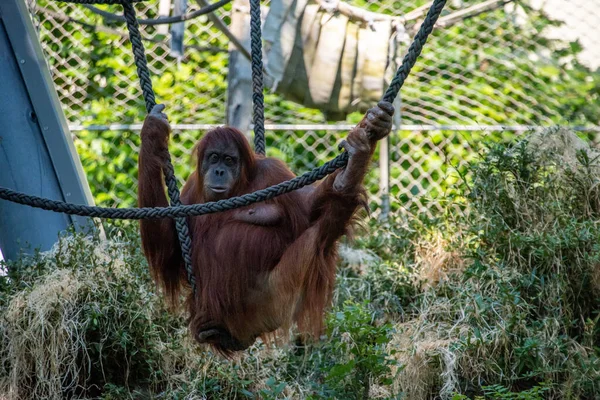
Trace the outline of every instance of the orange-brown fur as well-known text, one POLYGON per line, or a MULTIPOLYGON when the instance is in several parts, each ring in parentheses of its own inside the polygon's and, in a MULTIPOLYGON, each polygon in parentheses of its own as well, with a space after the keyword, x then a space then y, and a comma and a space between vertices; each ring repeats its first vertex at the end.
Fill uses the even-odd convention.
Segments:
MULTIPOLYGON (((317 186, 289 193, 266 201, 283 209, 283 219, 273 227, 244 222, 235 218, 236 210, 189 218, 193 249, 193 266, 197 284, 197 295, 188 294, 187 306, 190 316, 190 329, 196 338, 199 332, 216 327, 229 333, 236 344, 232 345, 225 341, 209 343, 224 354, 250 346, 257 337, 297 323, 301 331, 317 336, 321 333, 324 310, 330 303, 334 286, 337 254, 336 243, 347 232, 356 209, 366 205, 364 188, 359 184, 337 191, 333 186, 338 171, 326 178, 317 186)), ((187 283, 173 219, 140 221, 143 249, 155 280, 161 285, 172 303, 176 303, 182 287, 187 283)), ((240 152, 244 170, 231 196, 246 194, 294 178, 293 174, 281 160, 254 155, 243 135, 234 128, 222 127, 207 133, 197 147, 197 159, 202 163, 204 151, 211 142, 234 141, 240 152)), ((161 168, 168 138, 168 123, 149 116, 144 123, 139 164, 139 184, 138 203, 140 207, 167 205, 161 168)), ((183 187, 181 199, 184 204, 204 203, 203 181, 199 165, 183 187)))

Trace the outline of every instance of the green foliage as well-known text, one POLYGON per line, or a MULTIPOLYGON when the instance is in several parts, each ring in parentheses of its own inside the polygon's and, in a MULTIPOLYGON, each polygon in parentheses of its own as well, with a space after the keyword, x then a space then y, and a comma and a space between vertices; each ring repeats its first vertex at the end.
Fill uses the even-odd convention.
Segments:
MULTIPOLYGON (((558 25, 538 11, 525 7, 528 17, 524 24, 515 24, 502 8, 476 16, 447 28, 436 30, 403 89, 403 123, 470 124, 546 124, 550 123, 599 124, 600 112, 596 106, 600 92, 599 75, 577 62, 576 56, 581 50, 581 44, 546 39, 543 32, 544 27, 558 25), (538 57, 549 49, 551 54, 546 58, 538 57)), ((46 47, 64 108, 70 122, 83 125, 122 124, 141 123, 145 115, 144 103, 139 88, 130 46, 125 38, 73 23, 58 24, 49 18, 42 23, 41 39, 46 47), (84 88, 71 95, 73 87, 84 88)), ((175 123, 224 123, 228 60, 227 52, 196 51, 193 46, 212 46, 225 50, 230 43, 203 17, 187 24, 186 56, 180 63, 168 54, 168 46, 148 43, 147 54, 158 101, 166 103, 170 120, 175 123)), ((481 148, 482 139, 506 141, 514 137, 513 133, 451 132, 433 132, 427 135, 417 132, 400 132, 392 141, 391 181, 399 183, 391 187, 394 208, 413 197, 424 194, 440 199, 452 189, 457 177, 448 173, 451 168, 473 159, 481 148), (405 173, 414 164, 421 166, 405 173)), ((135 182, 139 134, 131 131, 90 131, 77 132, 76 145, 97 203, 110 206, 116 205, 131 206, 135 204, 135 182)), ((333 157, 341 135, 332 135, 326 131, 315 132, 315 136, 326 141, 314 145, 315 137, 304 132, 279 132, 267 132, 268 154, 281 157, 297 172, 303 172, 333 157)), ((325 122, 320 112, 283 100, 277 94, 266 94, 266 123, 325 122)), ((204 132, 175 132, 171 148, 178 178, 186 178, 192 169, 188 154, 194 143, 204 132)), ((400 15, 410 11, 426 1, 399 2, 355 0, 351 3, 375 12, 400 15)), ((75 5, 65 5, 59 11, 94 24, 107 23, 89 11, 75 5)), ((157 9, 152 1, 136 6, 148 18, 154 17, 157 9)), ((143 27, 144 38, 159 38, 153 27, 143 27)), ((369 178, 369 191, 377 192, 376 179, 369 178)), ((355 112, 347 118, 350 123, 357 122, 362 116, 355 112)), ((111 22, 108 27, 123 31, 123 24, 111 22)), ((474 4, 476 0, 461 1, 464 8, 474 4)), ((47 0, 38 0, 39 6, 48 6, 47 0)), ((118 13, 119 6, 107 8, 118 13)), ((449 3, 448 12, 455 9, 449 3)))
POLYGON ((373 320, 373 313, 368 307, 368 303, 355 303, 349 302, 344 305, 343 309, 331 314, 328 321, 328 332, 331 339, 319 347, 319 352, 327 355, 327 359, 320 356, 320 363, 318 367, 324 374, 324 386, 319 390, 317 398, 330 398, 365 399, 369 398, 369 390, 372 384, 384 385, 388 386, 392 383, 391 366, 397 364, 391 357, 395 352, 387 350, 387 344, 390 340, 393 329, 391 324, 373 320))
POLYGON ((595 314, 600 304, 592 293, 592 275, 600 261, 600 227, 597 222, 600 215, 599 194, 596 188, 598 180, 598 168, 592 168, 586 153, 579 151, 575 170, 571 170, 567 159, 556 158, 551 162, 545 162, 534 155, 525 140, 512 148, 501 146, 493 148, 481 163, 474 168, 475 177, 470 195, 475 205, 486 218, 473 227, 482 231, 481 240, 490 251, 503 255, 501 262, 510 264, 521 272, 531 273, 532 285, 540 283, 539 292, 542 300, 545 292, 550 296, 556 288, 544 284, 545 279, 551 279, 553 274, 561 274, 565 286, 560 289, 561 297, 570 311, 563 322, 567 327, 572 324, 571 317, 578 314, 585 319, 595 314))
POLYGON ((326 335, 316 342, 285 346, 279 351, 259 342, 235 360, 224 360, 193 344, 188 336, 184 314, 168 312, 150 280, 134 224, 105 225, 109 240, 68 235, 51 253, 39 253, 8 263, 9 275, 0 279, 0 393, 9 387, 26 397, 56 398, 74 395, 91 398, 192 398, 333 399, 396 398, 425 399, 433 395, 457 399, 562 399, 593 398, 600 390, 600 301, 598 281, 600 260, 599 169, 592 152, 580 152, 566 163, 563 153, 550 153, 535 144, 535 153, 530 152, 531 141, 509 146, 495 146, 468 169, 473 176, 456 190, 470 204, 464 215, 450 213, 438 218, 394 219, 385 227, 371 221, 370 229, 354 243, 359 256, 348 254, 340 265, 334 303, 326 321, 326 335), (426 268, 444 271, 444 279, 426 283, 426 268))
MULTIPOLYGON (((530 389, 518 392, 513 392, 501 385, 483 386, 484 396, 475 396, 474 400, 494 399, 511 400, 545 400, 544 394, 547 393, 550 389, 549 385, 543 383, 530 389)), ((459 394, 455 394, 452 398, 452 400, 469 400, 469 397, 459 394)))
MULTIPOLYGON (((441 337, 452 339, 459 371, 465 371, 465 387, 477 387, 479 382, 500 384, 469 391, 482 393, 487 398, 545 398, 544 392, 551 398, 587 398, 598 392, 600 383, 599 343, 600 335, 599 315, 600 305, 596 278, 600 261, 600 226, 598 222, 598 193, 595 188, 599 179, 597 164, 580 151, 575 160, 540 147, 530 148, 525 140, 513 146, 495 146, 472 169, 474 177, 467 190, 473 208, 468 218, 462 222, 476 240, 463 247, 466 257, 472 261, 461 276, 425 296, 420 307, 423 314, 442 307, 451 314, 430 315, 428 329, 452 329, 441 337), (467 378, 472 369, 486 371, 467 378), (453 312, 468 318, 452 319, 453 312), (515 389, 534 388, 523 392, 515 389)), ((547 141, 554 140, 550 133, 542 138, 547 141)))

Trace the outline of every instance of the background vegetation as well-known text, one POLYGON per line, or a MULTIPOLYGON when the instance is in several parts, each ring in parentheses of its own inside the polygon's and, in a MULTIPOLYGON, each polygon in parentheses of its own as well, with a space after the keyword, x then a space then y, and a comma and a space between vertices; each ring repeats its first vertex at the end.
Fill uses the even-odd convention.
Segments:
POLYGON ((600 174, 599 153, 589 149, 572 134, 553 130, 511 146, 495 146, 470 168, 474 178, 461 185, 454 200, 471 210, 462 217, 453 212, 435 219, 395 220, 385 227, 373 224, 353 246, 343 245, 334 305, 327 317, 326 337, 306 347, 284 342, 277 347, 258 343, 234 360, 224 360, 207 349, 195 347, 187 333, 184 315, 168 313, 150 280, 134 226, 107 226, 109 240, 67 236, 52 251, 9 264, 10 276, 1 278, 0 305, 4 311, 0 320, 0 390, 26 398, 183 398, 424 399, 595 399, 600 391, 600 174))
MULTIPOLYGON (((392 203, 398 212, 385 224, 371 220, 355 244, 343 243, 334 304, 327 318, 326 336, 307 347, 284 342, 277 345, 258 343, 237 359, 225 360, 198 346, 188 337, 185 315, 169 312, 149 278, 135 223, 103 223, 107 238, 66 235, 51 252, 24 257, 8 265, 9 275, 0 278, 0 397, 18 398, 187 399, 259 398, 348 399, 597 399, 600 392, 600 206, 598 153, 569 133, 553 130, 519 142, 513 132, 400 131, 392 137, 392 203), (432 213, 403 213, 418 195, 422 206, 441 205, 432 213)), ((579 62, 580 43, 548 40, 543 28, 557 23, 519 1, 528 17, 518 22, 502 8, 436 31, 403 90, 403 124, 599 124, 600 75, 579 62)), ((105 22, 81 7, 39 0, 40 35, 70 124, 140 124, 145 114, 126 38, 96 28, 105 22), (46 11, 50 9, 89 24, 61 20, 46 11)), ((172 123, 224 123, 228 42, 203 19, 187 25, 185 58, 176 63, 163 43, 147 43, 157 99, 167 104, 172 123), (211 51, 195 51, 191 46, 211 47, 211 51)), ((76 130, 76 144, 97 203, 124 206, 134 205, 138 133, 134 130, 93 130, 76 130)), ((328 131, 271 131, 268 150, 301 172, 333 156, 339 136, 328 131)), ((268 94, 267 121, 272 123, 325 122, 322 115, 268 94)), ((202 131, 179 131, 174 134, 172 149, 180 179, 190 173, 189 151, 202 131)), ((353 1, 354 5, 401 16, 425 1, 353 1)), ((138 6, 143 16, 153 17, 156 3, 138 6)), ((164 40, 153 28, 144 28, 145 38, 164 40)), ((378 192, 375 171, 368 182, 372 195, 378 192)), ((122 31, 120 23, 105 23, 111 30, 122 31)), ((353 113, 346 122, 354 123, 361 117, 353 113)))
MULTIPOLYGON (((577 56, 582 50, 580 42, 549 39, 548 29, 562 24, 548 18, 542 11, 529 7, 527 1, 519 1, 516 10, 502 7, 436 30, 403 88, 401 115, 403 124, 464 125, 539 125, 564 124, 590 126, 600 123, 600 74, 580 62, 577 56)), ((41 24, 40 33, 66 115, 73 125, 140 124, 146 115, 128 40, 113 32, 126 32, 124 24, 106 20, 80 6, 56 3, 52 0, 39 0, 36 16, 41 24), (70 17, 87 25, 59 19, 55 14, 70 17), (100 30, 98 26, 111 29, 110 33, 100 30)), ((167 37, 158 33, 156 27, 142 27, 155 91, 159 102, 165 103, 171 123, 216 124, 225 123, 229 40, 203 17, 186 24, 186 56, 179 61, 170 55, 167 37)), ((462 167, 479 152, 483 141, 511 141, 516 132, 483 130, 399 131, 391 137, 391 191, 394 209, 416 202, 425 211, 431 207, 419 199, 440 197, 450 189, 455 180, 448 172, 453 167, 462 167)), ((134 130, 76 131, 76 144, 98 204, 130 206, 135 204, 135 183, 140 132, 134 130)), ((286 160, 296 172, 303 172, 333 157, 344 131, 268 131, 268 153, 286 160)), ((266 122, 281 124, 327 123, 321 113, 284 100, 276 94, 266 94, 266 122)), ((175 131, 171 147, 178 177, 183 180, 191 173, 190 150, 203 131, 175 131)), ((425 4, 425 0, 393 1, 356 0, 349 3, 369 10, 399 16, 425 4)), ((158 7, 155 0, 137 4, 140 16, 155 18, 158 7)), ((444 15, 477 4, 481 0, 465 0, 448 4, 444 15)), ((376 168, 368 180, 375 207, 378 202, 378 172, 376 168)), ((347 123, 356 123, 362 115, 355 113, 348 116, 347 123)), ((229 24, 228 6, 218 14, 229 24)), ((119 6, 103 7, 115 13, 121 13, 119 6)), ((587 139, 596 141, 593 130, 587 139)))

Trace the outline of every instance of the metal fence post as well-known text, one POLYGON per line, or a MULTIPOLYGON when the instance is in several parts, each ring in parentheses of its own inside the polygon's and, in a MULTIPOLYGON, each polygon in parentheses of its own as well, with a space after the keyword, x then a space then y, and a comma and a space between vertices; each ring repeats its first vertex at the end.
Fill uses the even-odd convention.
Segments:
POLYGON ((389 195, 389 188, 390 180, 389 176, 390 158, 389 148, 390 140, 389 136, 380 141, 379 154, 379 164, 380 176, 379 183, 381 206, 380 220, 385 222, 388 219, 390 210, 389 195))
MULTIPOLYGON (((380 221, 384 222, 388 220, 391 208, 390 203, 390 136, 389 136, 380 142, 379 155, 379 160, 380 178, 379 182, 381 205, 380 221)), ((394 115, 394 125, 392 135, 397 136, 401 125, 401 107, 402 103, 400 93, 394 101, 395 112, 394 115)))

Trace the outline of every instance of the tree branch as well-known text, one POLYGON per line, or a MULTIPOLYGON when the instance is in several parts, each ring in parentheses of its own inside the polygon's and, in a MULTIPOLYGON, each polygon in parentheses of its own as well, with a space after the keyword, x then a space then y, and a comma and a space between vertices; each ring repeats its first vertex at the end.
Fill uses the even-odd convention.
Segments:
MULTIPOLYGON (((214 11, 219 8, 231 2, 233 0, 221 0, 210 5, 207 0, 196 0, 201 9, 193 12, 178 16, 166 17, 161 17, 154 19, 138 19, 138 23, 145 25, 156 25, 176 23, 190 20, 201 15, 207 15, 207 17, 213 24, 218 29, 227 36, 234 46, 238 48, 241 53, 249 60, 251 59, 251 54, 235 36, 230 31, 225 23, 223 23, 219 17, 215 15, 214 11)), ((119 22, 125 22, 125 17, 102 10, 90 5, 83 5, 89 10, 107 19, 119 22)))
MULTIPOLYGON (((192 12, 181 15, 169 17, 165 15, 155 19, 138 19, 138 23, 141 25, 157 25, 177 23, 187 21, 195 18, 199 16, 214 12, 217 9, 231 2, 233 0, 221 0, 213 4, 208 4, 200 9, 192 12)), ((84 7, 93 12, 107 19, 125 23, 126 21, 124 17, 120 15, 105 11, 91 5, 83 4, 84 7)))
POLYGON ((320 8, 332 13, 337 11, 341 14, 347 16, 352 21, 370 24, 376 21, 398 19, 398 17, 394 17, 387 15, 373 12, 354 6, 348 4, 339 0, 316 0, 316 2, 320 8))
MULTIPOLYGON (((80 25, 93 31, 103 32, 124 38, 129 39, 129 34, 100 25, 96 25, 85 22, 43 7, 38 7, 38 10, 45 15, 48 15, 57 20, 67 23, 74 23, 80 25)), ((227 50, 212 46, 204 47, 192 45, 188 47, 200 52, 222 53, 227 50)), ((165 41, 151 38, 143 38, 144 41, 153 42, 151 43, 167 44, 165 41)))
POLYGON ((464 9, 440 18, 437 22, 436 26, 443 27, 447 27, 453 25, 458 22, 472 17, 476 16, 485 12, 492 11, 503 6, 507 4, 516 1, 514 0, 489 0, 464 9))
MULTIPOLYGON (((228 28, 226 24, 214 13, 208 14, 208 18, 215 26, 219 30, 228 37, 232 44, 233 44, 237 47, 241 54, 249 60, 252 58, 250 53, 246 47, 238 40, 228 28)), ((209 3, 205 0, 195 0, 201 7, 206 7, 209 3)))
MULTIPOLYGON (((329 12, 337 12, 348 17, 352 21, 370 24, 376 21, 394 20, 403 23, 414 21, 424 17, 433 2, 429 2, 409 12, 402 16, 392 16, 384 14, 372 12, 355 6, 352 6, 340 0, 316 0, 317 4, 323 9, 329 12)), ((440 27, 448 27, 458 22, 485 12, 496 9, 508 3, 514 2, 516 0, 489 0, 455 12, 440 18, 435 26, 440 27)))

